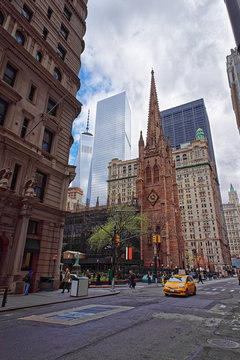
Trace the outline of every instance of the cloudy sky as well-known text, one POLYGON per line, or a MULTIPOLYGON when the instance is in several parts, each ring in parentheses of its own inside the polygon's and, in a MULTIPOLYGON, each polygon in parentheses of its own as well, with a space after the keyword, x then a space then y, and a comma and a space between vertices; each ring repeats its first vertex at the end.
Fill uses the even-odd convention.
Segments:
POLYGON ((146 133, 150 89, 151 69, 154 68, 160 111, 201 98, 204 99, 210 123, 223 202, 227 202, 229 186, 231 182, 240 195, 240 139, 232 106, 226 71, 226 57, 235 46, 233 35, 224 0, 89 0, 88 7, 87 30, 85 37, 86 48, 82 56, 82 65, 80 76, 82 85, 78 97, 83 106, 80 116, 75 120, 73 130, 75 141, 71 151, 70 162, 74 165, 80 131, 85 130, 88 109, 90 109, 90 131, 94 133, 94 126, 97 101, 126 90, 132 113, 132 158, 137 157, 137 145, 141 129, 145 139, 146 133))

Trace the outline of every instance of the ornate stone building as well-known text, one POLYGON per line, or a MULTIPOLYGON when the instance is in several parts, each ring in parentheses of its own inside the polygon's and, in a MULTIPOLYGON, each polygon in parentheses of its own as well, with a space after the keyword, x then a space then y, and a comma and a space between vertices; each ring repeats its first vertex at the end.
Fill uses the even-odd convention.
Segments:
POLYGON ((150 98, 147 133, 146 146, 141 133, 139 143, 139 147, 138 170, 136 186, 136 194, 141 206, 141 214, 146 213, 152 227, 151 233, 141 236, 141 258, 144 262, 144 265, 149 266, 153 262, 154 250, 153 242, 152 238, 155 233, 161 235, 161 242, 158 246, 157 253, 160 263, 165 269, 168 265, 171 268, 179 267, 184 268, 185 264, 184 253, 184 245, 181 224, 181 217, 179 208, 175 166, 172 156, 172 150, 169 140, 166 147, 165 137, 162 128, 154 77, 154 72, 152 72, 150 98))
POLYGON ((210 159, 207 139, 206 139, 202 130, 198 129, 196 135, 196 139, 190 143, 182 144, 180 149, 173 151, 173 158, 175 162, 178 188, 178 195, 182 221, 182 227, 185 246, 185 250, 186 268, 190 269, 199 267, 211 271, 222 271, 225 265, 230 265, 230 260, 228 243, 223 215, 220 191, 215 165, 210 159))
POLYGON ((235 258, 240 259, 240 207, 238 195, 232 184, 231 183, 230 189, 229 193, 228 191, 229 200, 227 204, 223 204, 223 208, 226 225, 229 243, 230 249, 231 258, 235 258))
POLYGON ((108 169, 108 204, 111 206, 115 206, 120 203, 125 204, 131 204, 133 199, 136 195, 136 190, 137 168, 137 159, 134 159, 123 161, 116 158, 112 160, 109 164, 108 169))
POLYGON ((87 0, 36 1, 2 0, 0 4, 0 284, 8 286, 11 292, 22 293, 24 286, 22 279, 28 270, 33 269, 32 291, 38 287, 41 276, 52 276, 54 263, 53 255, 58 255, 55 274, 56 286, 59 278, 59 262, 61 255, 63 230, 68 186, 75 176, 75 167, 68 165, 69 151, 73 141, 72 134, 72 123, 81 110, 81 104, 76 99, 76 94, 80 86, 78 75, 81 65, 80 56, 84 49, 83 37, 86 29, 85 20, 87 16, 87 0))

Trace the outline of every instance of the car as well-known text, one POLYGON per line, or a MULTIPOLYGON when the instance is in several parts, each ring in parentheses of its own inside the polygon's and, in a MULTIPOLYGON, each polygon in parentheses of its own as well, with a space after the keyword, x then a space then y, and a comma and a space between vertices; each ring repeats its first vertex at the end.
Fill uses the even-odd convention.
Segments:
MULTIPOLYGON (((142 282, 148 282, 148 274, 145 274, 142 278, 142 282)), ((153 275, 152 273, 151 275, 151 283, 153 283, 154 282, 153 275)))
POLYGON ((192 276, 188 275, 174 275, 168 279, 164 287, 164 292, 165 296, 174 295, 186 296, 191 295, 195 295, 196 293, 196 285, 194 280, 192 276))

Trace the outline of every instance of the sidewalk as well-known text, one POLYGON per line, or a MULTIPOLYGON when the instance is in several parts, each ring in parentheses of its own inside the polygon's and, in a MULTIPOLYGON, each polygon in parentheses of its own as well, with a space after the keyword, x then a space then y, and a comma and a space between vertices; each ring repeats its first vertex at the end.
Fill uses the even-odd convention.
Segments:
MULTIPOLYGON (((11 311, 21 309, 60 303, 76 301, 106 296, 111 296, 119 294, 119 290, 118 292, 116 288, 115 291, 111 291, 111 287, 105 288, 94 288, 90 287, 92 288, 88 288, 88 296, 76 297, 70 296, 70 292, 68 293, 66 292, 62 294, 61 289, 54 291, 42 291, 34 293, 30 293, 26 296, 22 295, 8 295, 7 300, 5 307, 0 307, 0 312, 11 311)), ((0 303, 1 305, 1 298, 0 303)))

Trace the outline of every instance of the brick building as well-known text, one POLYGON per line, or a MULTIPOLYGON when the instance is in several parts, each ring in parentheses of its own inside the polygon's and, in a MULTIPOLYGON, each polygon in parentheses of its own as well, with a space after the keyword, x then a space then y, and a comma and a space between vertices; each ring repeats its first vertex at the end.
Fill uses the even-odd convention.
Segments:
POLYGON ((86 30, 87 0, 50 0, 43 1, 1 0, 0 5, 0 210, 0 284, 8 286, 11 292, 22 293, 24 286, 22 279, 29 269, 33 269, 33 281, 31 290, 38 289, 40 276, 51 276, 54 264, 53 255, 58 255, 55 274, 57 281, 59 274, 59 262, 61 253, 67 194, 68 187, 75 174, 75 167, 68 165, 69 151, 73 142, 72 133, 72 123, 81 110, 81 103, 75 98, 80 85, 78 75, 81 65, 80 56, 84 49, 83 37, 86 30))
POLYGON ((141 206, 141 214, 146 213, 152 226, 152 233, 141 236, 141 258, 146 266, 150 266, 153 260, 154 253, 152 237, 154 233, 161 235, 161 242, 158 246, 157 253, 160 263, 165 269, 168 265, 171 268, 179 267, 184 268, 184 246, 181 223, 181 217, 179 208, 175 166, 172 156, 172 149, 169 141, 166 143, 162 127, 154 78, 154 73, 152 70, 149 110, 147 133, 146 146, 141 133, 139 143, 139 147, 138 170, 136 186, 136 194, 141 206))

